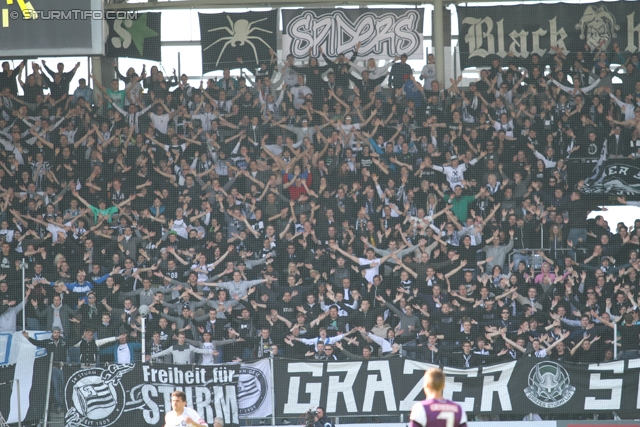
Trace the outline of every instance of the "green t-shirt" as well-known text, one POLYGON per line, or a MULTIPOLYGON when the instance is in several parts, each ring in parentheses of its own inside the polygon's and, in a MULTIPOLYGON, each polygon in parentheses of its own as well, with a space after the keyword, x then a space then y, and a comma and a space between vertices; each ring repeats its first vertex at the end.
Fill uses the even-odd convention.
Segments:
MULTIPOLYGON (((115 91, 111 89, 107 89, 107 94, 109 98, 113 100, 113 103, 119 107, 119 108, 124 109, 124 105, 126 92, 122 90, 115 91)), ((110 103, 109 105, 109 109, 113 108, 113 107, 110 103)))
POLYGON ((109 208, 102 210, 96 207, 92 206, 91 205, 91 210, 94 215, 94 222, 98 223, 98 217, 101 215, 106 216, 108 222, 112 222, 112 216, 117 213, 120 209, 116 206, 113 206, 109 208))
POLYGON ((452 205, 452 211, 458 219, 463 225, 466 220, 468 215, 468 208, 469 204, 474 202, 475 198, 474 196, 462 196, 459 198, 454 197, 450 202, 452 205))

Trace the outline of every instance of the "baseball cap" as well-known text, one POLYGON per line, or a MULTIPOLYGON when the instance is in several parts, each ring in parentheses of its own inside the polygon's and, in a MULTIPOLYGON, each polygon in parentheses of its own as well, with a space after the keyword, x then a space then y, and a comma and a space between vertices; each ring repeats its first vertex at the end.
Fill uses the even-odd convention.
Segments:
POLYGON ((173 230, 172 230, 167 234, 172 235, 176 235, 178 234, 177 231, 173 230))
POLYGON ((184 304, 186 305, 183 305, 182 310, 186 310, 184 309, 190 310, 190 306, 188 304, 184 304))
POLYGON ((452 155, 450 159, 451 161, 459 159, 458 158, 458 156, 456 155, 452 155))

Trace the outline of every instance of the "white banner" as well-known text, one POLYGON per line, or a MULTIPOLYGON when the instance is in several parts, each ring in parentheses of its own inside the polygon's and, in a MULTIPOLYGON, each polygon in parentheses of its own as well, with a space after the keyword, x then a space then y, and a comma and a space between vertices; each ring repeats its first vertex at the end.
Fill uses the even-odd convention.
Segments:
POLYGON ((362 58, 390 59, 406 53, 411 59, 422 59, 424 55, 423 38, 424 9, 307 9, 301 10, 282 10, 283 31, 282 38, 283 59, 291 53, 297 59, 307 59, 310 47, 312 56, 319 56, 319 47, 322 47, 324 53, 332 59, 343 53, 350 55, 354 50, 357 43, 361 43, 358 56, 362 58))
MULTIPOLYGON (((46 393, 49 364, 49 357, 43 357, 46 353, 45 349, 38 348, 27 340, 20 332, 0 334, 0 397, 0 412, 8 423, 14 423, 38 420, 44 412, 44 404, 46 393), (21 415, 22 420, 18 420, 21 415)), ((47 339, 50 333, 31 332, 31 337, 38 339, 47 339)))
POLYGON ((239 373, 237 391, 238 406, 240 418, 263 418, 271 416, 272 412, 272 402, 271 397, 272 377, 270 359, 262 359, 252 363, 241 365, 239 373))

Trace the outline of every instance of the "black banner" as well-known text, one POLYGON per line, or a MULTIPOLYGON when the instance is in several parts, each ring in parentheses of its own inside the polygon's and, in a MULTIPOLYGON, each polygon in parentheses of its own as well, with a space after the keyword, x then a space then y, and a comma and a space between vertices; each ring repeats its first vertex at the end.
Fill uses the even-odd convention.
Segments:
POLYGON ((277 9, 266 12, 227 13, 211 14, 199 13, 199 18, 201 37, 202 61, 203 73, 226 68, 236 68, 240 66, 237 59, 242 58, 244 64, 248 67, 261 63, 270 61, 269 49, 277 50, 277 9))
POLYGON ((461 67, 489 66, 494 56, 505 58, 510 51, 516 58, 527 58, 533 53, 537 53, 541 56, 550 51, 550 47, 561 47, 565 55, 569 52, 606 50, 611 53, 613 42, 618 42, 621 50, 625 54, 638 51, 640 44, 640 15, 637 1, 621 1, 620 2, 569 4, 565 3, 484 7, 465 7, 457 5, 459 32, 459 43, 461 67))
POLYGON ((572 177, 575 181, 584 180, 584 184, 581 189, 581 193, 589 195, 609 197, 624 196, 632 200, 640 200, 640 163, 636 160, 622 158, 618 159, 614 159, 604 160, 602 159, 589 161, 569 160, 567 164, 572 177))
POLYGON ((135 13, 136 19, 131 19, 121 12, 123 19, 106 20, 109 32, 106 42, 106 56, 114 58, 123 57, 148 59, 155 61, 161 61, 161 13, 135 13))
POLYGON ((368 8, 366 9, 320 9, 282 10, 283 27, 282 42, 283 59, 290 53, 297 59, 307 58, 311 47, 313 56, 319 56, 320 47, 329 58, 336 58, 339 54, 352 52, 360 41, 359 58, 367 58, 388 59, 405 54, 414 59, 423 59, 423 31, 424 9, 382 9, 368 8))
POLYGON ((223 417, 225 425, 239 425, 239 416, 237 398, 237 382, 240 365, 193 366, 189 365, 137 364, 111 364, 106 369, 100 368, 81 369, 77 367, 65 367, 66 388, 64 392, 66 403, 65 426, 70 427, 107 427, 112 425, 149 426, 163 427, 165 413, 171 410, 171 393, 177 390, 185 391, 187 398, 187 406, 197 411, 207 423, 212 425, 215 417, 223 417))
MULTIPOLYGON (((444 368, 447 379, 445 397, 459 403, 465 411, 484 414, 573 413, 614 411, 637 414, 640 408, 639 389, 640 359, 599 364, 583 365, 553 362, 548 360, 525 357, 516 362, 469 369, 444 368)), ((414 403, 423 399, 422 382, 424 371, 435 366, 402 358, 364 362, 297 362, 274 359, 275 378, 281 379, 281 388, 287 392, 276 393, 275 412, 278 417, 298 416, 312 407, 323 406, 331 416, 354 415, 394 415, 410 412, 414 403)))

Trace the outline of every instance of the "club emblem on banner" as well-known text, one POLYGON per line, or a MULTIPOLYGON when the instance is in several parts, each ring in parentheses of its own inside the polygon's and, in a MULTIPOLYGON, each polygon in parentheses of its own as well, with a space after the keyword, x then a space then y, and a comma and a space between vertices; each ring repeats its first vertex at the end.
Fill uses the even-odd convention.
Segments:
POLYGON ((567 371, 560 365, 554 362, 542 362, 535 365, 531 370, 528 377, 528 382, 529 386, 524 390, 525 394, 532 402, 541 407, 550 409, 560 407, 570 400, 574 394, 576 389, 570 385, 570 378, 567 371))
POLYGON ((261 407, 269 392, 267 379, 262 371, 248 366, 244 366, 240 368, 238 380, 237 394, 239 410, 240 415, 245 417, 249 416, 261 407))
POLYGON ((113 364, 106 369, 97 368, 79 371, 72 375, 67 382, 65 390, 67 405, 67 412, 65 416, 66 426, 71 427, 106 427, 114 424, 120 417, 124 408, 125 392, 120 380, 123 375, 133 369, 134 365, 130 364, 124 365, 113 364))

